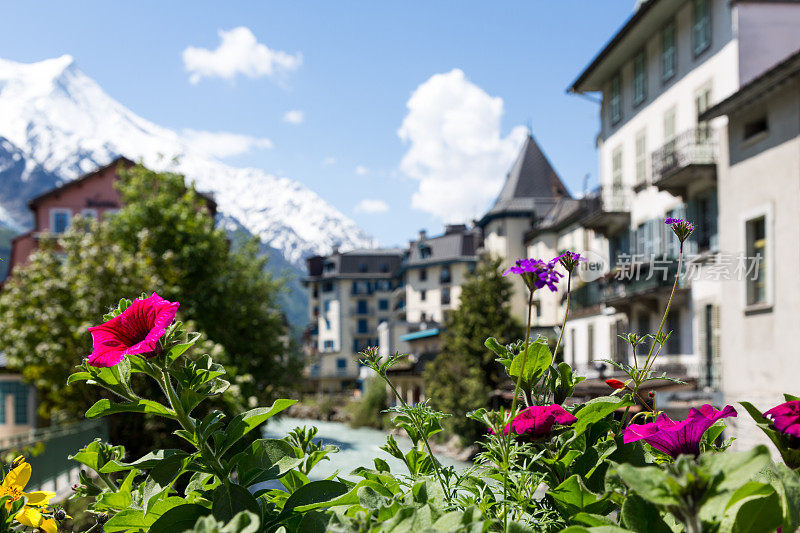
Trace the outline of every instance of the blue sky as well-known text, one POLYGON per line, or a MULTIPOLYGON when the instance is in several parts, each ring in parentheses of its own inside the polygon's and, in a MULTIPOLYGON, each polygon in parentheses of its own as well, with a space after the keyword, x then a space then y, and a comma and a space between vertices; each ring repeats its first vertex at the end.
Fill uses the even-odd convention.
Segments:
POLYGON ((490 2, 464 0, 441 2, 161 2, 140 0, 136 2, 4 2, 0 26, 0 57, 27 63, 67 53, 113 97, 144 118, 177 131, 231 132, 263 140, 249 150, 223 159, 230 164, 255 166, 302 182, 353 219, 385 245, 402 244, 422 228, 436 233, 445 221, 456 221, 485 209, 507 169, 524 126, 528 126, 573 194, 581 191, 585 174, 591 174, 590 186, 597 185, 594 142, 598 129, 597 104, 565 93, 566 87, 631 13, 633 0, 541 0, 490 2), (226 54, 213 55, 221 44, 221 33, 245 27, 275 63, 248 76, 225 64, 226 54), (190 60, 196 80, 187 68, 185 49, 208 49, 190 60), (285 122, 289 111, 302 112, 302 123, 285 122))

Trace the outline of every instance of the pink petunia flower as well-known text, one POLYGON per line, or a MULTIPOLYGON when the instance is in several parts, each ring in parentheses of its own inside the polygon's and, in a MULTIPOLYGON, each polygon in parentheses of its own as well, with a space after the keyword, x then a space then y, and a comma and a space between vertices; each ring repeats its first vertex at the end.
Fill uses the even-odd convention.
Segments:
POLYGON ((565 410, 560 405, 554 404, 546 406, 535 406, 529 407, 520 411, 511 423, 506 425, 504 434, 508 434, 509 430, 517 434, 537 438, 547 437, 555 424, 566 425, 570 425, 576 422, 577 418, 565 410))
POLYGON ((800 401, 788 401, 769 410, 764 413, 764 417, 771 418, 776 429, 781 432, 800 438, 800 401))
POLYGON ((87 328, 93 338, 93 349, 89 357, 89 364, 98 367, 110 367, 116 365, 127 355, 143 355, 148 358, 156 355, 159 347, 158 342, 165 333, 168 326, 172 323, 180 304, 176 302, 170 302, 153 293, 150 298, 135 300, 130 307, 116 317, 100 325, 87 328))
POLYGON ((736 411, 730 404, 720 411, 716 410, 710 404, 705 404, 698 409, 692 407, 686 420, 678 422, 671 420, 666 414, 662 413, 655 422, 638 425, 631 425, 626 428, 623 438, 623 443, 627 443, 643 440, 655 448, 675 458, 679 455, 684 454, 697 456, 700 452, 699 443, 704 433, 717 421, 723 418, 738 416, 736 411))

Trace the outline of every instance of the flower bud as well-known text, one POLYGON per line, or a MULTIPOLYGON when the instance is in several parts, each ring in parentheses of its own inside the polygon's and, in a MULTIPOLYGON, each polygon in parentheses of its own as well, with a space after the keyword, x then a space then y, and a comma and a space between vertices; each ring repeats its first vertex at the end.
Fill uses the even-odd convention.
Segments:
POLYGON ((621 381, 616 379, 608 379, 604 382, 610 387, 617 390, 626 388, 626 384, 621 381))
POLYGON ((648 397, 652 399, 655 398, 656 394, 657 393, 653 390, 652 390, 648 392, 648 397))

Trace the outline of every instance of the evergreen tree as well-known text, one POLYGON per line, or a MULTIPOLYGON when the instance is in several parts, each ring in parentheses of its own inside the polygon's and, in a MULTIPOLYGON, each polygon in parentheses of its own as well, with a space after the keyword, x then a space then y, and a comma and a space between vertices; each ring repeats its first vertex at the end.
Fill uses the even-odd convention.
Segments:
POLYGON ((512 292, 511 283, 500 274, 500 260, 487 260, 480 263, 475 272, 462 287, 458 308, 449 316, 442 339, 442 350, 435 360, 428 364, 424 373, 427 394, 434 408, 454 415, 445 420, 449 430, 459 435, 468 443, 480 437, 481 427, 465 417, 466 412, 488 404, 491 391, 499 387, 506 378, 505 368, 495 361, 496 355, 484 346, 485 339, 494 337, 504 344, 510 343, 520 338, 523 334, 522 326, 511 316, 509 302, 512 292))
MULTIPOLYGON (((138 165, 121 173, 117 184, 123 205, 119 212, 99 222, 77 218, 72 228, 55 240, 43 239, 39 250, 31 255, 28 265, 16 269, 0 294, 0 349, 6 353, 10 366, 37 388, 40 415, 48 419, 53 413, 79 419, 96 398, 96 388, 80 383, 66 386, 66 379, 76 364, 91 352, 91 337, 85 329, 102 321, 102 314, 124 297, 133 298, 155 292, 167 299, 180 302, 179 318, 192 321, 192 329, 203 332, 207 338, 205 349, 232 374, 231 402, 263 405, 283 392, 296 378, 300 363, 287 352, 287 329, 277 302, 284 283, 264 271, 266 259, 256 256, 257 242, 229 243, 225 231, 217 228, 207 210, 207 202, 177 174, 152 172, 138 165)), ((135 428, 148 436, 159 428, 135 428)))

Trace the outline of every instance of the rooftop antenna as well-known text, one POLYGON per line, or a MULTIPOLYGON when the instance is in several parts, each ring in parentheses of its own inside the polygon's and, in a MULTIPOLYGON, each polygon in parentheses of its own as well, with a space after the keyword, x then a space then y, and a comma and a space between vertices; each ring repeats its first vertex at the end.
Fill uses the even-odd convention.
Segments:
POLYGON ((588 186, 589 181, 590 177, 590 173, 586 173, 584 177, 583 184, 583 188, 584 196, 587 196, 589 191, 588 186))

